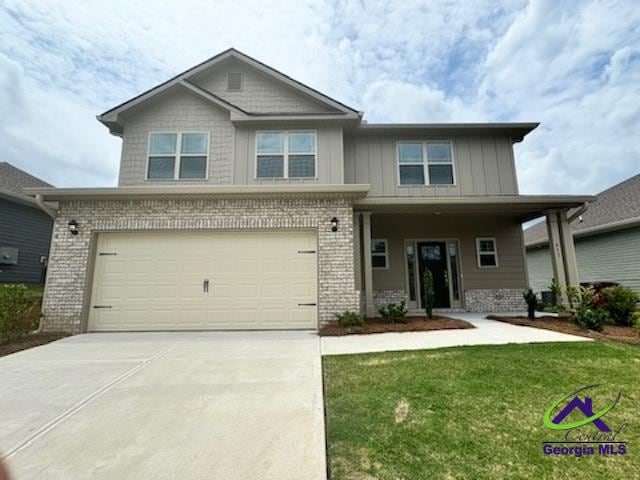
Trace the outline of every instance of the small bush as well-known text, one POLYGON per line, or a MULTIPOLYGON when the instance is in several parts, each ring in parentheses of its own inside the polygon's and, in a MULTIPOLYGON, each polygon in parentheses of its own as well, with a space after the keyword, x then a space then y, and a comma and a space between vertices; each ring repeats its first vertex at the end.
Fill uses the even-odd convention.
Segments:
POLYGON ((636 311, 633 316, 634 328, 636 332, 640 335, 640 311, 636 311))
POLYGON ((620 285, 618 286, 606 288, 602 290, 602 295, 604 302, 603 306, 611 320, 618 325, 629 326, 633 326, 633 315, 636 309, 637 302, 640 301, 640 297, 637 293, 630 289, 620 285))
POLYGON ((426 314, 429 319, 433 319, 433 310, 435 302, 435 293, 433 275, 431 271, 426 268, 423 275, 424 295, 423 301, 425 308, 426 314))
POLYGON ((0 341, 6 342, 14 340, 34 330, 38 327, 39 312, 39 300, 35 299, 29 297, 26 285, 6 284, 0 286, 0 341))
POLYGON ((536 295, 531 288, 522 293, 524 299, 527 304, 528 310, 528 318, 534 321, 535 317, 535 311, 538 304, 538 299, 536 295))
POLYGON ((350 311, 346 311, 340 314, 336 314, 337 322, 339 326, 344 328, 348 327, 363 326, 365 323, 362 317, 357 313, 350 311))
POLYGON ((407 310, 405 306, 405 302, 403 301, 399 304, 391 303, 386 306, 379 309, 378 312, 386 322, 390 323, 406 323, 406 318, 407 310))
POLYGON ((602 307, 598 305, 598 296, 593 288, 581 288, 580 293, 581 293, 579 303, 572 315, 572 319, 574 323, 581 327, 600 332, 603 330, 605 322, 607 318, 607 313, 602 307))

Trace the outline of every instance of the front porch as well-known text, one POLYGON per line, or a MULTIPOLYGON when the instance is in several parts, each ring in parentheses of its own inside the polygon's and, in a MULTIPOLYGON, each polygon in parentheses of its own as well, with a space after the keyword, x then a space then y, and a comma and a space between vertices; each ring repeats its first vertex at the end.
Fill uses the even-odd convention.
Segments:
POLYGON ((355 288, 361 292, 361 311, 368 317, 376 316, 379 308, 389 303, 405 302, 410 314, 423 314, 424 274, 428 269, 433 275, 436 311, 445 312, 457 311, 486 312, 526 310, 522 293, 528 286, 528 280, 522 230, 522 223, 546 214, 552 244, 558 248, 551 249, 556 281, 563 286, 577 285, 577 270, 569 224, 572 219, 568 212, 572 208, 580 207, 587 201, 587 197, 510 196, 491 198, 453 197, 431 198, 369 198, 357 201, 354 210, 355 288))

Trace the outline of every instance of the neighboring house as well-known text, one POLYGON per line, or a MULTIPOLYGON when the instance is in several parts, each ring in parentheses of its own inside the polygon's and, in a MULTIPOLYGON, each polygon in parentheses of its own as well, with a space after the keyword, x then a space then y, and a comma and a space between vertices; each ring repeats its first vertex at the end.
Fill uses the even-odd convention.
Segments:
POLYGON ((53 219, 41 209, 33 198, 23 193, 23 188, 32 187, 51 187, 51 185, 21 170, 6 162, 0 162, 0 283, 18 283, 43 284, 52 232, 53 219))
MULTIPOLYGON (((580 218, 571 223, 577 261, 579 282, 616 282, 640 292, 640 174, 631 178, 600 193, 580 218)), ((530 283, 535 292, 548 290, 554 276, 548 248, 548 234, 544 224, 537 224, 524 231, 530 283)))
POLYGON ((421 308, 424 269, 433 271, 437 308, 481 311, 523 308, 522 291, 527 284, 521 223, 556 208, 560 213, 593 199, 587 196, 519 196, 512 147, 538 125, 530 123, 472 124, 370 124, 362 120, 362 113, 298 82, 232 48, 97 117, 123 141, 118 188, 40 189, 30 193, 59 203, 44 309, 44 329, 69 331, 312 328, 335 319, 336 313, 348 310, 374 315, 380 305, 404 300, 414 312, 421 308))

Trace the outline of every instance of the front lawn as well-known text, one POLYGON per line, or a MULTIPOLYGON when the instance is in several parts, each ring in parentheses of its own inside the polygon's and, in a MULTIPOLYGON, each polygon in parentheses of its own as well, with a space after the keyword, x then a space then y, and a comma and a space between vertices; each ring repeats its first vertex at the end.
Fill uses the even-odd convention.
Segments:
MULTIPOLYGON (((507 478, 530 479, 566 479, 635 478, 640 470, 640 436, 636 420, 640 394, 640 348, 632 346, 595 342, 591 343, 562 343, 461 347, 433 350, 360 355, 332 356, 323 358, 327 424, 328 461, 332 480, 357 480, 484 479, 507 478), (603 384, 590 391, 594 410, 606 407, 621 390, 621 402, 603 418, 612 429, 626 421, 630 423, 618 440, 627 441, 628 453, 622 456, 551 457, 543 454, 543 441, 560 441, 565 433, 547 429, 543 424, 543 415, 553 402, 584 385, 603 384)), ((581 427, 584 432, 596 431, 594 426, 581 427)))

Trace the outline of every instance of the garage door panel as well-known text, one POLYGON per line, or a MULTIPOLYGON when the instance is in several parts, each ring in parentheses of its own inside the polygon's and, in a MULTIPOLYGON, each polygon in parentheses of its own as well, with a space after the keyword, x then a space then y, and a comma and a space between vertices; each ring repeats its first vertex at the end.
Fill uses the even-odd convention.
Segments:
POLYGON ((96 257, 91 305, 104 304, 112 309, 90 309, 89 326, 90 330, 144 330, 316 328, 317 312, 315 307, 299 307, 297 303, 316 303, 316 254, 298 253, 316 250, 316 235, 310 231, 228 231, 121 233, 100 234, 98 238, 98 251, 111 254, 96 257), (209 293, 203 290, 203 280, 209 280, 209 293))

